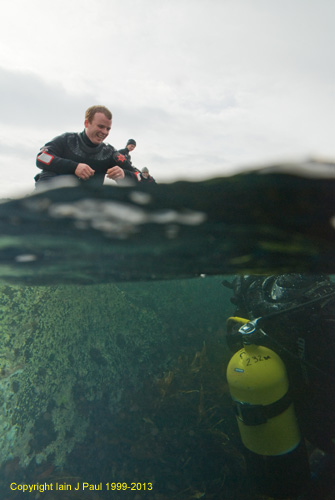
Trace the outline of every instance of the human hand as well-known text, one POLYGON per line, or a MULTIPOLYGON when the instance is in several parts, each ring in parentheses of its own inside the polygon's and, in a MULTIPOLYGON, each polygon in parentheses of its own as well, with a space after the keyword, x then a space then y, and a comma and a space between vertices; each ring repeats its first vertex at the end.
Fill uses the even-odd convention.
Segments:
POLYGON ((124 170, 121 167, 115 166, 107 170, 106 174, 109 179, 116 180, 120 180, 124 178, 125 176, 124 170))
POLYGON ((75 175, 81 179, 86 180, 93 176, 95 172, 89 165, 83 163, 79 163, 76 168, 75 173, 75 175))

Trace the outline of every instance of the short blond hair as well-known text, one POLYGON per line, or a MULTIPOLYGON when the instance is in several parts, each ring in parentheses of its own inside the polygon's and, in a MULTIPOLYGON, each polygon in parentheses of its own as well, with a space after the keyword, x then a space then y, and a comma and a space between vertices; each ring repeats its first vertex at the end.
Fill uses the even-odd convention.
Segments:
POLYGON ((107 119, 112 120, 112 114, 108 108, 104 106, 100 105, 93 105, 86 110, 85 115, 85 120, 87 120, 91 123, 93 120, 95 114, 98 113, 103 113, 106 117, 107 119))

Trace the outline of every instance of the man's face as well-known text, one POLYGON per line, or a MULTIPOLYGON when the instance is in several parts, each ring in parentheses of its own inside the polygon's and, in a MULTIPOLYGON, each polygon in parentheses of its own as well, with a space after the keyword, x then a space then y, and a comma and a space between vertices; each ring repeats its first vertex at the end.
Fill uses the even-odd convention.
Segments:
POLYGON ((129 144, 127 147, 129 151, 130 152, 134 150, 136 146, 133 144, 129 144))
POLYGON ((93 144, 98 144, 102 143, 106 139, 109 134, 113 120, 109 120, 103 113, 97 112, 93 117, 92 121, 85 120, 85 130, 86 134, 93 144))

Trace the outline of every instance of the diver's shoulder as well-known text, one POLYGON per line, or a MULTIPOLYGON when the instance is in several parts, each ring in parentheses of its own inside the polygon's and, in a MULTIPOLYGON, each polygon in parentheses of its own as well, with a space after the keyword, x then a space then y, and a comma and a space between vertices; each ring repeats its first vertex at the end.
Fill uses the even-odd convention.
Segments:
POLYGON ((117 151, 116 148, 109 143, 104 142, 103 144, 102 142, 102 146, 106 151, 108 150, 114 153, 115 152, 117 151))

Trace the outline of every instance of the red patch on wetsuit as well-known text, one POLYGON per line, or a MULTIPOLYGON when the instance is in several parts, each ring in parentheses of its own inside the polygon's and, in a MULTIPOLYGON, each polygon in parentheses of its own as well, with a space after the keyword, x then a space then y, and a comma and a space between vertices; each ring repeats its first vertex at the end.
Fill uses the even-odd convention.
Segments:
POLYGON ((120 154, 117 156, 117 159, 118 161, 123 163, 125 160, 125 156, 124 156, 120 154))
POLYGON ((37 158, 38 160, 39 161, 47 165, 49 165, 54 158, 54 156, 53 156, 48 153, 44 151, 41 151, 43 152, 39 154, 37 158))

